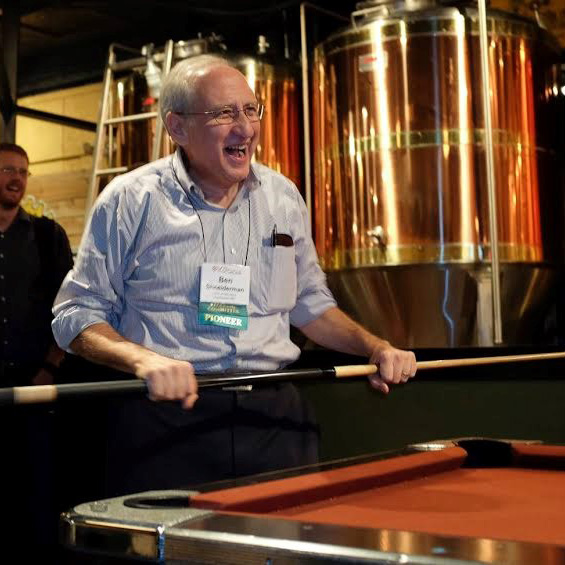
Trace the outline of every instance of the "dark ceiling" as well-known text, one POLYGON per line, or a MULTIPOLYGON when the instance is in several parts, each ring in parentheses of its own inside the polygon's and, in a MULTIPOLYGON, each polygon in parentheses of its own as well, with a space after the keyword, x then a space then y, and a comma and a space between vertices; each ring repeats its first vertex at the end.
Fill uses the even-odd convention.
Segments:
MULTIPOLYGON (((101 80, 109 45, 114 42, 135 47, 150 43, 160 46, 168 39, 181 40, 194 39, 199 34, 208 35, 212 32, 222 36, 230 51, 251 53, 255 51, 258 35, 265 35, 271 46, 271 54, 276 57, 283 57, 285 41, 288 45, 291 58, 298 60, 300 49, 300 0, 241 0, 235 3, 224 0, 137 0, 19 0, 20 34, 18 65, 18 97, 30 94, 83 83, 101 80)), ((307 10, 309 38, 313 44, 333 30, 346 24, 310 6, 307 10)), ((355 8, 355 1, 319 0, 314 4, 347 17, 355 8)), ((18 0, 0 0, 4 10, 18 0)))

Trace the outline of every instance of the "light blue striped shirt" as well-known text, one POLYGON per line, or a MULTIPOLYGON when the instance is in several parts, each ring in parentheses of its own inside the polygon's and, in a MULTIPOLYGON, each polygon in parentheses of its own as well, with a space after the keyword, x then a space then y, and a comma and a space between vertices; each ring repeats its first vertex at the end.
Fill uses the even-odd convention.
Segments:
POLYGON ((99 196, 91 213, 73 270, 66 277, 55 301, 52 328, 58 344, 68 350, 70 342, 90 325, 106 321, 122 336, 168 357, 190 361, 198 372, 234 370, 272 370, 280 368, 297 359, 300 351, 289 339, 289 323, 300 327, 314 320, 335 304, 318 261, 311 235, 307 209, 294 183, 263 165, 255 164, 231 206, 226 209, 209 204, 187 174, 179 152, 116 178, 99 196), (205 262, 248 264, 251 278, 248 330, 198 325, 198 305, 200 285, 200 265, 205 262), (271 246, 271 236, 274 225, 278 233, 289 233, 295 243, 292 247, 271 246))

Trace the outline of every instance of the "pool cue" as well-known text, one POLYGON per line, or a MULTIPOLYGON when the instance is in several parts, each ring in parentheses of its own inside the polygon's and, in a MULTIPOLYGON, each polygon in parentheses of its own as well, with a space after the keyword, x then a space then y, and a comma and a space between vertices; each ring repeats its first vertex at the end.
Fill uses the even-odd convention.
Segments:
MULTIPOLYGON (((25 386, 6 388, 0 388, 0 406, 8 405, 52 403, 62 399, 97 396, 147 392, 146 381, 132 377, 131 380, 110 381, 51 385, 25 386)), ((196 375, 199 389, 218 388, 261 384, 271 382, 282 382, 302 380, 329 379, 340 377, 366 376, 377 372, 377 365, 354 365, 329 368, 295 369, 258 373, 202 375, 196 375)))
POLYGON ((420 370, 450 368, 483 365, 502 363, 525 362, 540 360, 544 360, 561 359, 565 358, 565 352, 555 352, 553 353, 527 354, 517 355, 499 356, 438 360, 417 362, 417 369, 420 370))
MULTIPOLYGON (((7 405, 50 403, 62 399, 142 392, 147 392, 145 380, 131 378, 131 380, 96 382, 4 388, 0 388, 0 406, 7 405)), ((335 379, 368 376, 378 372, 378 367, 372 363, 364 365, 349 365, 330 368, 295 369, 270 372, 242 374, 197 375, 199 389, 228 387, 260 384, 268 382, 279 382, 320 379, 329 380, 335 379)), ((424 361, 417 362, 417 370, 441 369, 492 364, 559 359, 565 358, 565 352, 516 355, 424 361)))

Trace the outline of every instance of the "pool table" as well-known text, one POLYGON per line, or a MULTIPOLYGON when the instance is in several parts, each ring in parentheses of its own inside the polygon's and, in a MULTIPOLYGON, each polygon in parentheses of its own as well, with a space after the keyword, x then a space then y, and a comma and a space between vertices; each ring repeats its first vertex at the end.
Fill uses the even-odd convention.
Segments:
POLYGON ((156 491, 82 504, 61 516, 61 533, 64 544, 72 551, 110 556, 117 558, 143 558, 154 562, 243 563, 328 563, 332 562, 442 564, 498 563, 555 565, 565 562, 565 447, 528 442, 466 438, 413 445, 403 450, 249 478, 236 485, 215 484, 192 491, 156 491))

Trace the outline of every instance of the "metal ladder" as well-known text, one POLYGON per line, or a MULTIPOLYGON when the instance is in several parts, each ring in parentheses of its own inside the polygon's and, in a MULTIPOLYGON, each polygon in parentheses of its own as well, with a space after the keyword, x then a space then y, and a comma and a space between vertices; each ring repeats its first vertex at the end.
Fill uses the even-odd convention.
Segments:
MULTIPOLYGON (((156 118, 156 126, 152 149, 151 160, 159 159, 163 133, 163 123, 158 117, 158 112, 154 111, 115 117, 111 117, 111 105, 110 101, 111 91, 115 73, 145 66, 149 57, 143 55, 141 51, 115 43, 110 45, 108 59, 104 74, 102 99, 100 107, 93 156, 93 165, 85 205, 85 217, 87 218, 91 208, 99 193, 100 178, 103 176, 127 172, 128 167, 124 166, 107 168, 101 168, 105 140, 107 135, 109 146, 109 154, 112 155, 113 127, 119 124, 156 118), (139 56, 118 62, 116 53, 117 49, 139 56)), ((165 43, 161 74, 162 81, 169 72, 172 64, 174 46, 174 42, 170 40, 165 43)))

